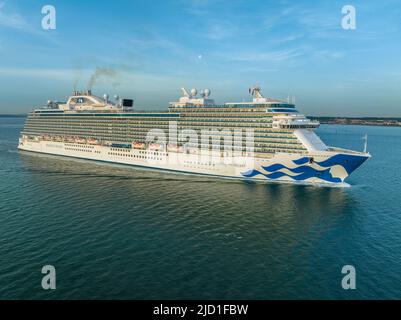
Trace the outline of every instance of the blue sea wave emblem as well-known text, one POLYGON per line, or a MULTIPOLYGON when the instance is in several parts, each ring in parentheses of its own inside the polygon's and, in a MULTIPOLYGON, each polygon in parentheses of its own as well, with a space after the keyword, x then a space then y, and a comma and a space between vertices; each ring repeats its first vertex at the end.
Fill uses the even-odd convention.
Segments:
POLYGON ((310 157, 304 157, 294 160, 293 163, 299 165, 299 167, 291 168, 279 163, 273 164, 262 168, 269 173, 262 173, 261 171, 254 169, 242 173, 243 177, 251 178, 258 175, 262 175, 269 179, 279 179, 285 176, 289 177, 295 181, 302 181, 314 177, 328 182, 337 183, 342 182, 342 179, 337 177, 333 177, 330 171, 331 167, 335 165, 339 165, 343 167, 349 175, 352 172, 364 162, 368 158, 364 156, 338 154, 320 162, 315 161, 315 163, 327 169, 319 170, 305 164, 310 162, 310 157), (281 171, 283 168, 297 175, 291 175, 281 171))
POLYGON ((295 160, 293 160, 293 164, 294 163, 298 165, 304 164, 309 162, 310 161, 310 157, 303 157, 295 160))

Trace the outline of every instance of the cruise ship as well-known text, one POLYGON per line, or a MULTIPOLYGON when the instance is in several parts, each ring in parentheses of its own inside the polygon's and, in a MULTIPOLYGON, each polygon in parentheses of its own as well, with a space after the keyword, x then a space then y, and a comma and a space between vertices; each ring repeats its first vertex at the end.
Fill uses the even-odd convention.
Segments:
POLYGON ((249 88, 250 102, 230 102, 219 104, 210 98, 210 90, 206 89, 199 92, 195 89, 188 90, 181 88, 182 94, 178 101, 170 103, 167 111, 136 111, 133 99, 122 99, 116 95, 111 100, 107 94, 100 97, 95 95, 89 90, 82 92, 75 91, 66 102, 49 101, 45 107, 34 109, 28 116, 19 140, 19 150, 128 165, 171 172, 248 180, 336 186, 348 185, 344 180, 371 156, 366 149, 362 152, 328 146, 316 135, 315 130, 319 126, 319 122, 310 120, 297 111, 295 104, 289 101, 264 97, 259 87, 249 88))

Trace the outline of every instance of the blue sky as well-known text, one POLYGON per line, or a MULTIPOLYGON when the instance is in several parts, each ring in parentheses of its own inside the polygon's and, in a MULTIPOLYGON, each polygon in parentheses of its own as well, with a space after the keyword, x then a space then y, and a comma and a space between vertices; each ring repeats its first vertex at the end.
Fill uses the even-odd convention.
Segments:
POLYGON ((24 113, 50 99, 63 99, 73 90, 74 84, 80 89, 86 89, 90 76, 98 67, 113 70, 111 76, 100 78, 93 90, 100 95, 106 92, 134 98, 139 109, 165 109, 169 101, 178 99, 180 87, 211 88, 212 95, 218 102, 249 100, 248 87, 256 84, 260 85, 265 95, 283 98, 294 95, 301 112, 311 115, 379 116, 401 116, 401 0, 328 1, 206 0, 136 1, 46 1, 0 0, 0 113, 24 113), (356 30, 344 30, 341 26, 341 8, 349 3, 356 8, 356 30), (41 7, 49 3, 56 8, 57 30, 43 30, 41 7))

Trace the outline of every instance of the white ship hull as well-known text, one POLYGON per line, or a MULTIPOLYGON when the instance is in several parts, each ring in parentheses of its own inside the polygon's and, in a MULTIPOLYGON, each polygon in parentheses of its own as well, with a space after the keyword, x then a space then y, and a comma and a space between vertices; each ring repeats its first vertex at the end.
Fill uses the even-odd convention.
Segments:
POLYGON ((131 148, 127 149, 81 143, 46 141, 41 140, 35 141, 21 138, 18 147, 21 150, 84 159, 163 170, 191 174, 215 176, 229 178, 264 181, 308 184, 331 185, 344 185, 345 178, 365 161, 370 155, 341 149, 337 151, 317 151, 309 154, 277 153, 269 158, 245 157, 238 163, 229 163, 221 157, 211 156, 205 159, 200 155, 191 155, 182 153, 145 150, 131 148))

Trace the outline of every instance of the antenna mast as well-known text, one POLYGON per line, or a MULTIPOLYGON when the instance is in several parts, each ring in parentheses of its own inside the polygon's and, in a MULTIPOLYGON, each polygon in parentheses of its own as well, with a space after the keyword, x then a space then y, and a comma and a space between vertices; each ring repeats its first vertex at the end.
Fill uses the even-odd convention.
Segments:
POLYGON ((364 144, 364 148, 363 152, 366 153, 367 153, 368 140, 368 136, 366 133, 365 136, 363 138, 364 142, 365 140, 364 144))
POLYGON ((181 89, 183 96, 188 97, 190 97, 191 96, 189 92, 184 88, 181 88, 181 89))

